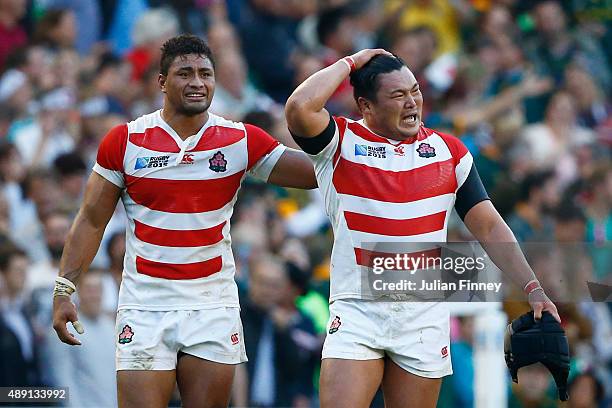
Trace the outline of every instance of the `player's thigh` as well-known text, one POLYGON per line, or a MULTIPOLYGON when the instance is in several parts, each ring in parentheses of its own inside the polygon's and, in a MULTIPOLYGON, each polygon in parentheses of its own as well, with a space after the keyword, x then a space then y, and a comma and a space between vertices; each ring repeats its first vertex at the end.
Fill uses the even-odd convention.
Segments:
POLYGON ((202 359, 188 354, 180 353, 177 366, 177 381, 181 397, 182 406, 186 408, 213 408, 228 407, 235 370, 235 365, 219 363, 202 359))
POLYGON ((175 370, 122 370, 117 372, 118 407, 123 408, 164 408, 168 406, 176 381, 176 377, 175 370))
POLYGON ((428 408, 435 408, 437 403, 441 382, 441 378, 427 378, 418 376, 410 373, 400 367, 390 359, 386 357, 382 386, 385 404, 385 408, 405 408, 409 407, 428 408))
POLYGON ((320 408, 368 408, 381 383, 383 377, 384 367, 384 359, 362 360, 354 360, 331 358, 326 358, 322 360, 320 379, 320 408))

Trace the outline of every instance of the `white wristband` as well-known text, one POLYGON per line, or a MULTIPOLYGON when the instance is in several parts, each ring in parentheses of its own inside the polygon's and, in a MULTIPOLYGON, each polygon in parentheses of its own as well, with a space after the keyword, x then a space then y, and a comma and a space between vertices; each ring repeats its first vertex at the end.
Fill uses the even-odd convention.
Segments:
POLYGON ((76 287, 73 282, 63 277, 59 276, 55 278, 55 283, 53 293, 53 297, 60 296, 66 296, 70 297, 70 295, 76 291, 76 287))

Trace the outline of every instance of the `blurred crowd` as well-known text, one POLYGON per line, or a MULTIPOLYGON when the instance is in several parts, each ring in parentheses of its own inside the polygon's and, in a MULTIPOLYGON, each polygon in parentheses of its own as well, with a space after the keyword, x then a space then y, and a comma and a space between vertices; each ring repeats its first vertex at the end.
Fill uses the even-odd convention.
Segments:
MULTIPOLYGON (((521 242, 585 243, 585 250, 580 253, 528 251, 528 259, 558 305, 572 346, 571 399, 567 407, 605 407, 612 402, 612 323, 609 290, 595 303, 589 296, 569 297, 574 281, 612 285, 612 99, 612 27, 606 1, 563 0, 0 0, 0 365, 0 385, 69 385, 72 406, 115 406, 114 359, 114 317, 125 249, 125 216, 119 204, 91 268, 80 284, 78 300, 80 318, 86 329, 80 348, 71 348, 59 342, 51 327, 51 289, 69 228, 76 213, 102 136, 113 126, 161 108, 162 97, 157 85, 160 45, 170 37, 186 31, 206 38, 216 58, 216 90, 210 111, 224 117, 259 125, 287 145, 294 146, 283 118, 283 104, 293 89, 312 73, 359 49, 381 46, 401 57, 415 74, 424 95, 424 124, 458 136, 468 146, 491 198, 521 242), (561 268, 570 265, 570 275, 561 275, 561 268)), ((233 397, 234 405, 316 407, 319 358, 328 318, 327 303, 331 233, 319 193, 287 190, 247 180, 241 191, 231 224, 249 362, 238 370, 233 397)), ((451 351, 455 375, 444 380, 439 407, 474 406, 473 317, 453 317, 451 351)), ((555 392, 549 373, 535 365, 520 371, 520 384, 507 387, 511 407, 556 407, 555 392)), ((348 81, 338 88, 327 106, 334 115, 358 116, 348 81)), ((470 240, 470 235, 456 218, 450 224, 449 240, 470 240)), ((505 309, 511 319, 529 309, 526 303, 506 302, 505 309)))

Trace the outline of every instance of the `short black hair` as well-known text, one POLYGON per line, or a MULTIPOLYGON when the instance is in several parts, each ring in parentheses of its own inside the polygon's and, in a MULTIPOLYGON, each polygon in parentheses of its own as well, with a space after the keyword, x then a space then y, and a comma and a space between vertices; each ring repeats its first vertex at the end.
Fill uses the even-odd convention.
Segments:
POLYGON ((290 261, 286 261, 284 266, 287 277, 291 284, 299 291, 300 295, 306 294, 308 290, 310 282, 311 274, 310 272, 301 268, 294 263, 290 261))
POLYGON ((350 74, 350 83, 354 89, 354 97, 356 102, 360 96, 371 101, 376 101, 376 94, 380 87, 378 79, 379 75, 402 69, 406 64, 400 57, 381 54, 372 58, 361 68, 350 74))
POLYGON ((170 66, 177 56, 182 56, 192 54, 202 55, 208 58, 211 62, 214 69, 215 63, 211 51, 206 41, 196 36, 188 34, 184 34, 171 38, 164 43, 161 48, 160 71, 161 75, 167 75, 170 66))
POLYGON ((4 243, 0 249, 0 272, 6 272, 10 264, 11 260, 15 257, 21 257, 28 258, 26 253, 20 248, 11 242, 6 242, 8 243, 4 243))
POLYGON ((57 156, 53 163, 53 166, 60 176, 66 176, 77 175, 85 173, 87 169, 87 166, 83 158, 75 151, 73 152, 65 153, 57 156))
POLYGON ((555 173, 553 170, 547 169, 528 174, 523 181, 521 185, 520 200, 525 202, 529 200, 532 192, 536 189, 540 189, 551 179, 555 177, 555 173))
POLYGON ((98 65, 96 69, 96 75, 98 75, 108 68, 116 68, 122 65, 123 60, 110 52, 106 52, 100 56, 98 65))
POLYGON ((316 31, 319 42, 324 46, 330 36, 337 31, 343 19, 349 17, 349 11, 347 7, 341 6, 326 10, 318 16, 318 19, 316 27, 316 31))
POLYGON ((571 201, 567 201, 563 202, 555 209, 554 214, 556 221, 563 223, 578 221, 586 223, 587 219, 586 215, 583 209, 571 201))

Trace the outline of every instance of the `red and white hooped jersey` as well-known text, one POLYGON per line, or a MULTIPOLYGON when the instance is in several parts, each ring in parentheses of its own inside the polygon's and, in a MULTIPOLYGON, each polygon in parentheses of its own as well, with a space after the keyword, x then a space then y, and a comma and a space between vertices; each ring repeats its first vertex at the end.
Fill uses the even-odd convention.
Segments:
POLYGON ((254 126, 230 121, 209 113, 209 119, 199 132, 183 141, 178 135, 161 117, 161 111, 157 111, 115 128, 108 133, 100 144, 94 171, 122 189, 121 197, 128 219, 123 277, 119 297, 119 309, 161 310, 193 310, 219 306, 239 306, 238 293, 234 278, 235 266, 231 250, 230 219, 240 186, 247 172, 266 181, 285 148, 264 131, 254 126))
POLYGON ((363 298, 367 297, 361 289, 362 280, 371 259, 371 249, 378 243, 437 243, 446 242, 448 221, 454 206, 457 192, 469 175, 474 160, 465 146, 455 137, 437 132, 422 126, 416 138, 400 142, 387 139, 370 131, 362 120, 355 121, 342 117, 334 117, 336 131, 331 141, 320 153, 308 156, 313 160, 318 183, 325 200, 325 204, 334 232, 334 243, 331 259, 331 278, 330 301, 345 298, 363 298))

